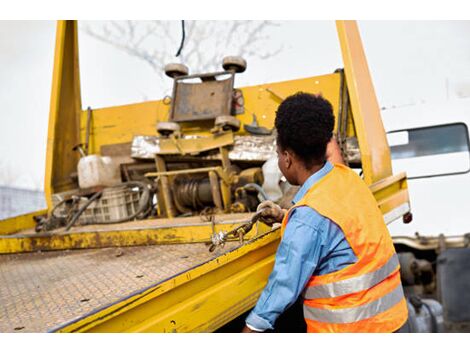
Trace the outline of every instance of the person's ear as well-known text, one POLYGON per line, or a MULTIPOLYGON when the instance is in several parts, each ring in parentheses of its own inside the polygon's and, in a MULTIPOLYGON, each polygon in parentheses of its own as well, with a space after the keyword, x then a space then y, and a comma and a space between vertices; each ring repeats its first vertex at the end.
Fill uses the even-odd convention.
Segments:
POLYGON ((292 163, 292 155, 288 150, 284 150, 286 151, 283 151, 284 155, 284 165, 286 169, 289 169, 291 167, 292 163))

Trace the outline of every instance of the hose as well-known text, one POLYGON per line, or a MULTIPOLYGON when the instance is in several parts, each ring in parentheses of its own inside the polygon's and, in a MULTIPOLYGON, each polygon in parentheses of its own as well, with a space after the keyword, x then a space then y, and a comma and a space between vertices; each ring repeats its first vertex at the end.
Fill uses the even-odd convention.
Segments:
MULTIPOLYGON (((93 224, 109 224, 120 223, 132 220, 147 209, 151 205, 149 204, 150 196, 150 190, 145 183, 137 181, 131 181, 124 183, 117 186, 109 187, 110 188, 133 187, 140 187, 143 191, 142 195, 139 201, 138 209, 135 213, 123 218, 115 220, 98 221, 93 224)), ((68 231, 75 223, 86 209, 95 201, 102 195, 103 191, 101 191, 96 193, 75 213, 73 217, 66 226, 65 231, 68 231)))
POLYGON ((243 189, 254 188, 264 199, 262 200, 267 200, 269 199, 267 195, 261 186, 255 183, 247 183, 242 187, 243 189))

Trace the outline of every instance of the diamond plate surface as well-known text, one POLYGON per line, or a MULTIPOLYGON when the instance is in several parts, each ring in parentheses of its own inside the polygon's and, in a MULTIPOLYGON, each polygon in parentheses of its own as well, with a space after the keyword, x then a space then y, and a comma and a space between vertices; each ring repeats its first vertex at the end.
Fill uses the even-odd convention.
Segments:
POLYGON ((227 243, 223 250, 210 253, 204 244, 187 244, 79 250, 7 255, 0 255, 0 332, 46 332, 57 326, 78 318, 96 309, 103 307, 144 288, 190 269, 235 247, 238 243, 227 243))

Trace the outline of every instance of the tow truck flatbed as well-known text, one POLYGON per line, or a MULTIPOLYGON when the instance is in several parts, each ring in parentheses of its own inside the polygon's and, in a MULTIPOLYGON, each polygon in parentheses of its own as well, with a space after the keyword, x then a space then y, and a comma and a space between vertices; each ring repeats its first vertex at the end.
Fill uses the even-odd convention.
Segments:
POLYGON ((251 307, 264 284, 272 264, 272 248, 267 252, 259 248, 277 246, 276 235, 272 233, 244 245, 235 242, 227 243, 224 248, 211 253, 204 243, 143 246, 133 247, 57 251, 0 255, 0 332, 44 332, 100 330, 100 326, 107 331, 213 331, 251 307), (157 306, 137 313, 131 308, 143 307, 155 296, 159 296, 157 306), (195 317, 202 313, 208 318, 203 326, 194 326, 193 322, 204 321, 195 317), (224 298, 236 295, 240 300, 232 300, 228 308, 223 302, 224 298), (240 261, 250 263, 248 273, 239 265, 240 261), (180 310, 184 319, 179 321, 178 307, 179 303, 184 303, 180 310), (249 298, 243 297, 244 286, 248 287, 249 298), (207 300, 204 287, 209 288, 211 300, 207 300), (166 298, 161 297, 171 290, 172 294, 166 298), (171 317, 164 314, 170 307, 171 317), (254 259, 270 254, 263 260, 254 259), (129 317, 124 311, 134 311, 129 317), (119 317, 118 321, 113 322, 113 317, 119 317), (253 272, 260 267, 265 270, 253 272), (197 291, 198 298, 191 293, 197 291), (151 315, 150 321, 144 319, 151 315), (260 273, 265 278, 260 280, 260 273), (210 319, 212 314, 215 320, 210 319))

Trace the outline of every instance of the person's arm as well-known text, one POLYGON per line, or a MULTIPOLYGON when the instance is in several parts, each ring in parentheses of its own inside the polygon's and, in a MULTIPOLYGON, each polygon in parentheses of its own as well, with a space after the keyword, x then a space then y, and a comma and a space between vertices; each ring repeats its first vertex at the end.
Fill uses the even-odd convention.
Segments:
POLYGON ((246 320, 246 326, 242 332, 261 332, 266 330, 273 329, 276 319, 290 306, 296 301, 318 264, 322 251, 322 226, 325 219, 311 208, 305 207, 299 207, 294 210, 286 227, 283 238, 277 250, 274 268, 265 287, 255 307, 246 320))

